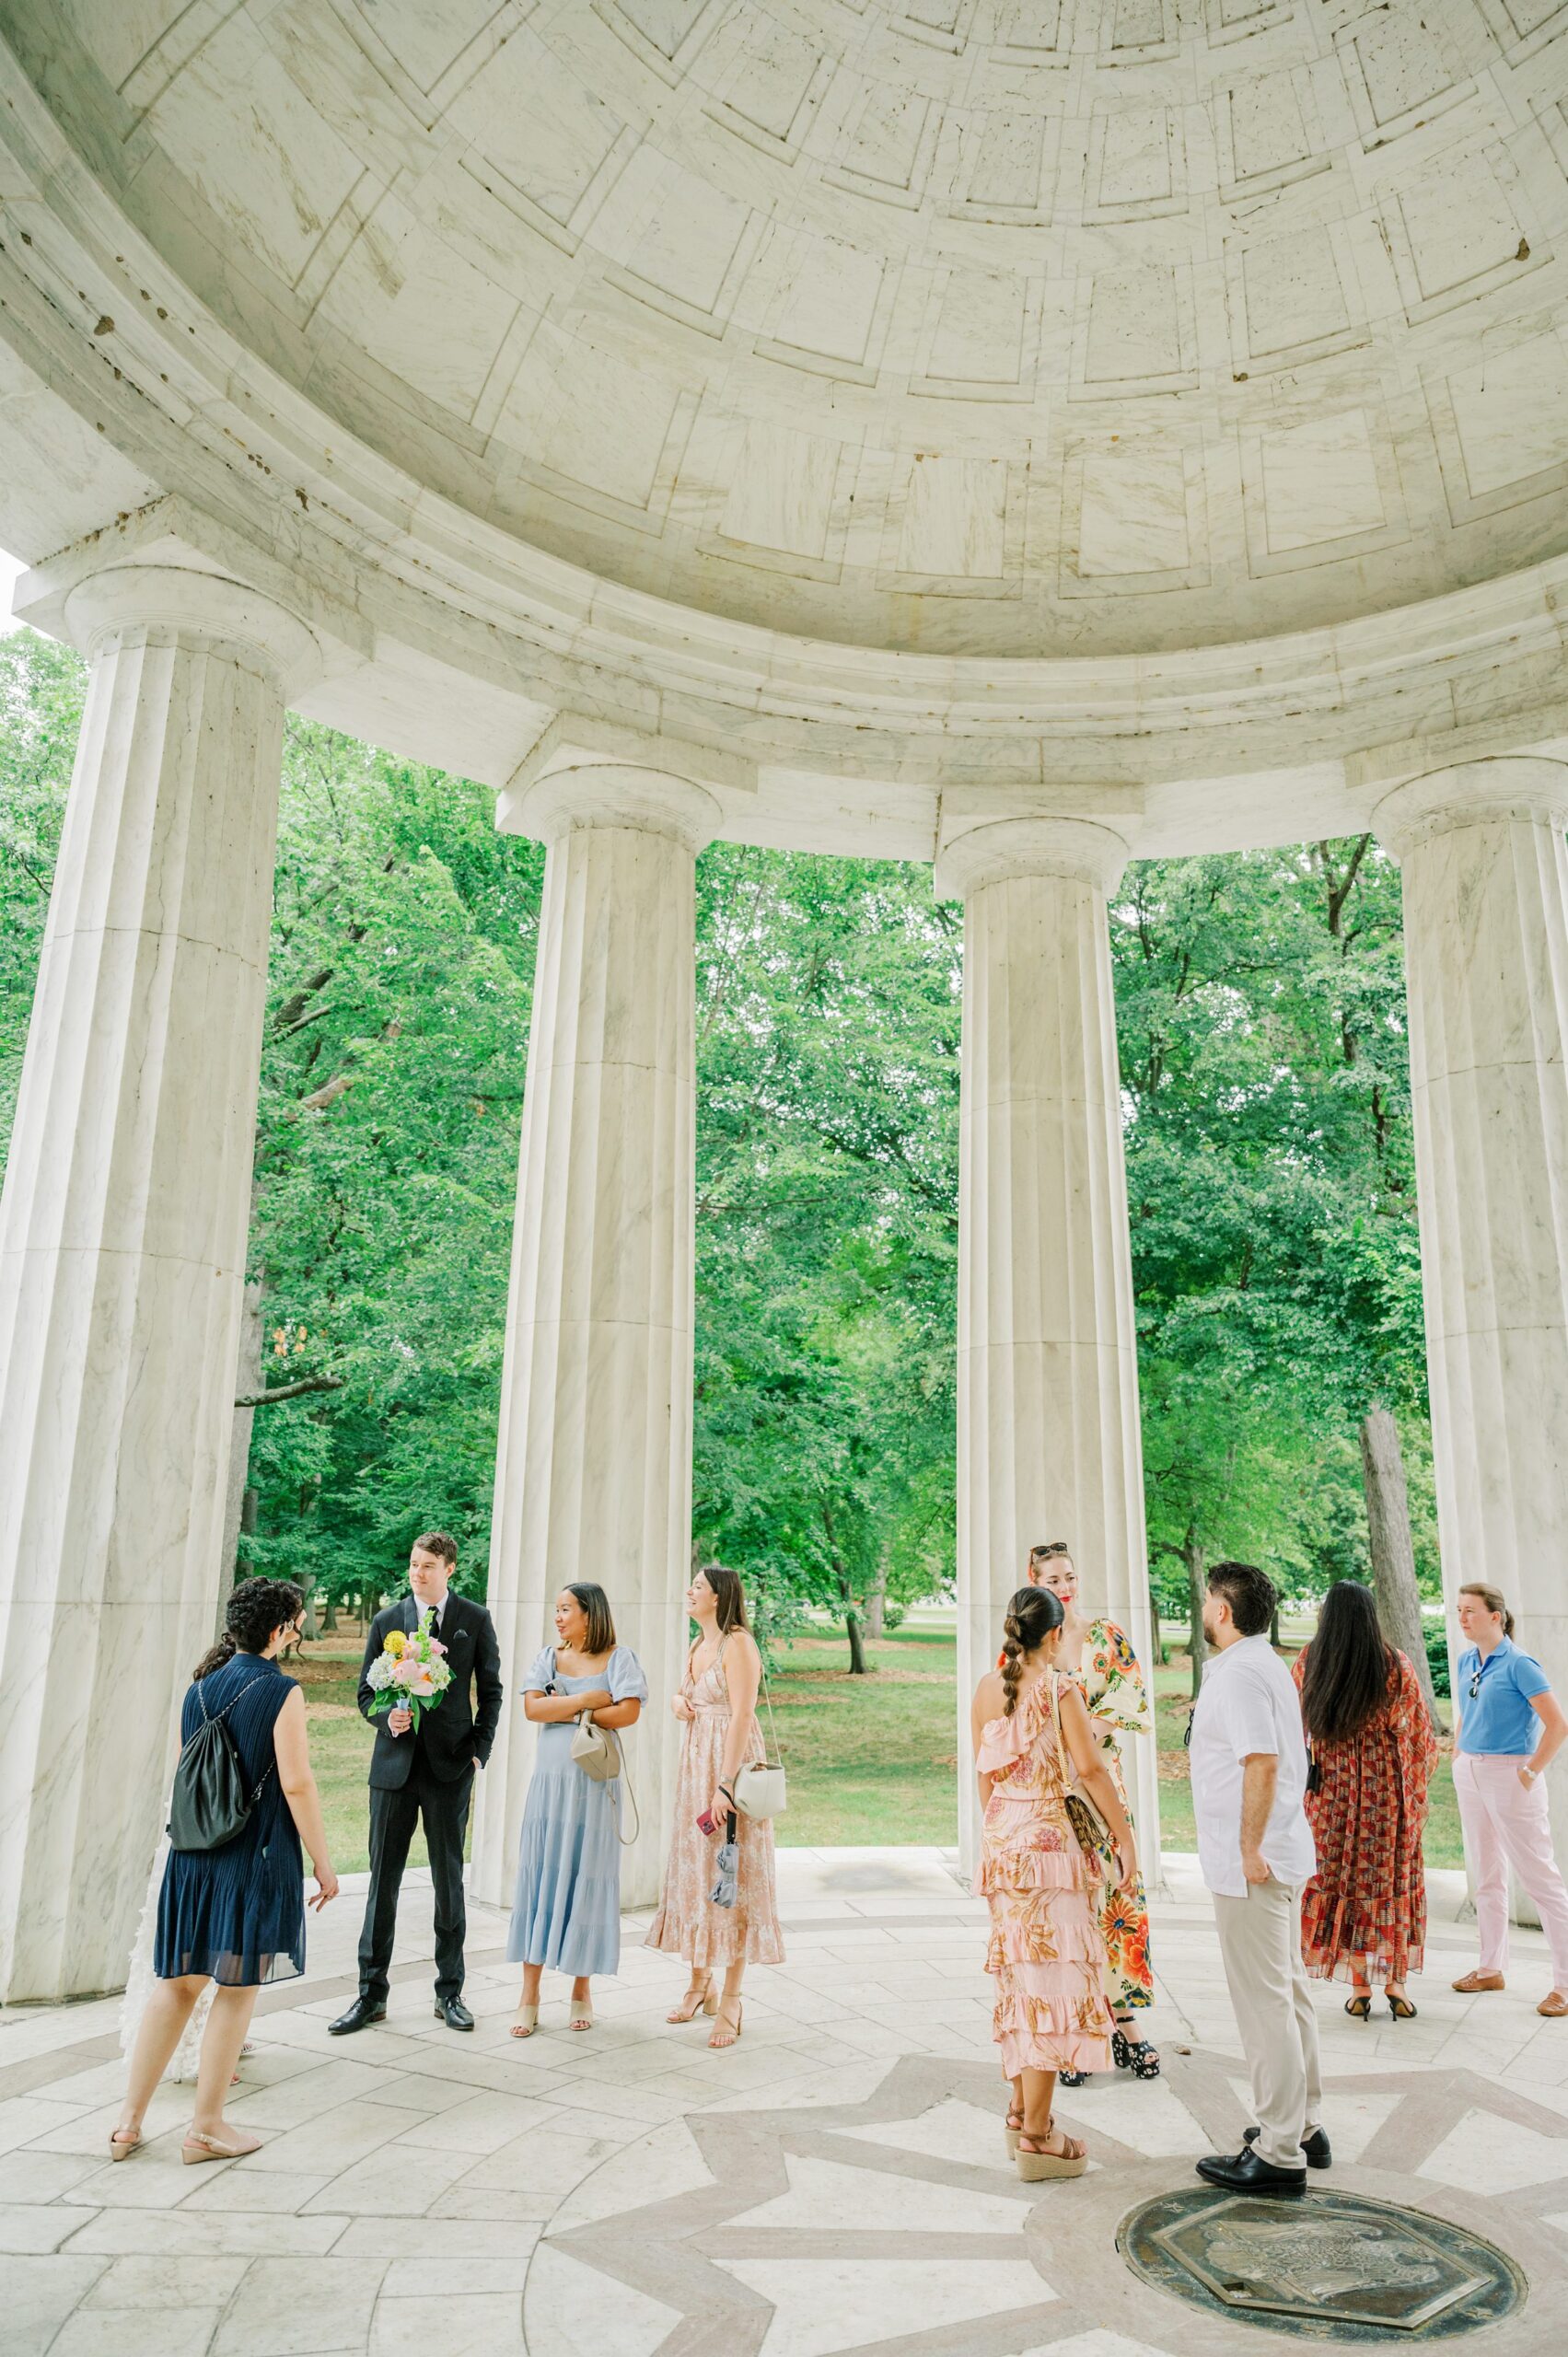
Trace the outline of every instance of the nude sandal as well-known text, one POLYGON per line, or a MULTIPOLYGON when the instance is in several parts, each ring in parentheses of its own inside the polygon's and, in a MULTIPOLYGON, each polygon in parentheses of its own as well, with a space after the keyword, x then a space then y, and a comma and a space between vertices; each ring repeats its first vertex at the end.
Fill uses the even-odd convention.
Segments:
POLYGON ((573 2031, 587 2032, 595 2025, 591 1996, 571 1999, 568 2026, 573 2031))
POLYGON ((738 2042, 741 2035, 743 2005, 741 2000, 737 1998, 733 2030, 728 2029, 728 2017, 723 2004, 716 2007, 714 2027, 707 2042, 710 2049, 726 2050, 738 2042))
POLYGON ((689 2024, 700 2012, 709 2016, 714 2015, 718 2009, 718 1999, 710 1973, 699 1988, 695 1982, 689 1988, 679 2004, 665 2017, 669 2024, 689 2024))
POLYGON ((134 2129, 117 2128, 110 2135, 110 2161, 117 2163, 126 2161, 142 2144, 141 2131, 134 2129))
POLYGON ((249 2137, 230 2145, 216 2138, 192 2131, 183 2139, 181 2150, 182 2159, 186 2165, 196 2165, 212 2161, 238 2159, 261 2149, 261 2140, 249 2137))
POLYGON ((1023 2129, 1023 2114, 1015 2107, 1009 2107, 1005 2120, 1005 2139, 1009 2158, 1016 2155, 1023 2129))
POLYGON ((1052 2118, 1046 2135, 1058 2141, 1063 2148, 1059 2154, 1041 2149, 1046 2140, 1030 2138, 1027 2133, 1021 2134, 1016 2158, 1019 2179, 1028 2183, 1051 2179, 1075 2178, 1085 2174, 1088 2166, 1086 2146, 1058 2129, 1052 2118))
POLYGON ((529 2038, 537 2029, 540 2008, 537 2003, 530 2005, 523 2005, 519 2009, 508 2033, 512 2038, 520 2039, 529 2038))

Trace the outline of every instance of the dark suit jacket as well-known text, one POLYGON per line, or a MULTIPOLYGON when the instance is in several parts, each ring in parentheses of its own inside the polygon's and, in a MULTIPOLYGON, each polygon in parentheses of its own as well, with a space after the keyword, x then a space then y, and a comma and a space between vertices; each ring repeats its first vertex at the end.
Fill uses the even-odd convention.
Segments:
MULTIPOLYGON (((441 1641, 447 1647, 453 1679, 439 1703, 424 1711, 417 1739, 412 1731, 397 1737, 388 1733, 385 1714, 371 1721, 377 1731, 367 1778, 372 1788, 399 1789, 407 1782, 419 1747, 433 1775, 451 1782, 488 1759, 500 1718, 504 1696, 497 1638, 486 1608, 449 1590, 443 1608, 441 1641)), ((396 1628, 412 1633, 417 1626, 420 1608, 412 1594, 376 1615, 369 1631, 358 1688, 358 1707, 368 1721, 376 1693, 367 1681, 370 1666, 381 1652, 386 1635, 396 1628)))

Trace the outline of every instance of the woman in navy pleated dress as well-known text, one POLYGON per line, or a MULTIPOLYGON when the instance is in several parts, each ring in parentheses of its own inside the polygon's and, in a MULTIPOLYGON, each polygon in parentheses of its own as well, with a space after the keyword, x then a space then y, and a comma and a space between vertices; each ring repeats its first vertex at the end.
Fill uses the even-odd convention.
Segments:
POLYGON ((524 1684, 525 1714, 541 1729, 521 1829, 517 1887, 506 1955, 524 1965, 521 2002, 511 2036, 528 2038, 537 2029, 542 1971, 547 1968, 573 1975, 569 2026, 582 2033, 593 2026, 589 1978, 617 1971, 620 1949, 621 1777, 597 1782, 572 1757, 572 1744, 581 1714, 591 1712, 595 1724, 621 1735, 636 1722, 648 1693, 645 1675, 631 1648, 617 1644, 610 1604, 601 1586, 585 1581, 562 1589, 555 1607, 556 1645, 540 1650, 524 1684))
POLYGON ((186 2163, 233 2158, 258 2149, 260 2140, 225 2122, 224 2107, 260 1986, 304 1971, 306 1910, 300 1842, 309 1849, 318 1887, 308 1904, 319 1909, 338 1893, 328 1853, 319 1794, 310 1766, 302 1691, 278 1666, 276 1655, 298 1634, 304 1601, 298 1588, 280 1580, 253 1579, 237 1586, 227 1604, 226 1635, 199 1664, 182 1710, 181 1743, 188 1742, 205 1718, 223 1714, 238 1751, 251 1811, 240 1834, 214 1851, 169 1852, 160 1898, 154 1966, 157 1981, 133 2049, 126 2103, 110 2140, 111 2159, 125 2160, 138 2148, 146 2107, 207 1981, 217 1984, 201 2047, 193 2119, 181 2148, 186 2163))

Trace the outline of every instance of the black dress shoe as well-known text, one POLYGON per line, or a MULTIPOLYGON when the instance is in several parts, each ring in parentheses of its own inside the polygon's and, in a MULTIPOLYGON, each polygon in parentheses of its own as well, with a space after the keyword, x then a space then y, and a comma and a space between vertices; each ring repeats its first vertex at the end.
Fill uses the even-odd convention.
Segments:
POLYGON ((448 2028, 460 2031, 472 2031, 475 2026, 473 2015, 458 1997, 446 2000, 436 1999, 435 2005, 436 2016, 444 2020, 448 2028))
MULTIPOLYGON (((1320 2125, 1302 2139, 1302 2149, 1308 2167, 1327 2170, 1331 2165, 1331 2151, 1326 2131, 1320 2125)), ((1255 2145, 1260 2132, 1256 2125, 1244 2130, 1244 2141, 1249 2146, 1255 2145)))
POLYGON ((385 2003, 361 1993, 343 2014, 329 2025, 329 2034, 335 2036, 347 2035, 385 2020, 387 2010, 385 2003))
POLYGON ((1290 2199, 1301 2197, 1305 2191, 1307 2169, 1282 2169, 1267 2162, 1248 2145, 1236 2155, 1211 2155, 1196 2163, 1197 2173, 1210 2183, 1231 2192, 1290 2199))

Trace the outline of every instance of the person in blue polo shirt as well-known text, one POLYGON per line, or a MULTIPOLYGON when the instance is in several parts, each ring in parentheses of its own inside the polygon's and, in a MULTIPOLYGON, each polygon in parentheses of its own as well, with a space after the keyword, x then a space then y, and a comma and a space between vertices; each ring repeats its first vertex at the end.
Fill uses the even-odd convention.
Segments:
POLYGON ((1468 1643, 1456 1666, 1454 1781, 1468 1861, 1473 1876, 1481 1954, 1479 1966, 1453 1983, 1464 1994, 1504 1989, 1508 1944, 1507 1870, 1511 1864, 1539 1912, 1549 1941, 1554 1985, 1537 2011, 1547 2017, 1568 2017, 1568 1892, 1554 1857, 1544 1773, 1568 1734, 1568 1723, 1539 1662, 1513 1643, 1514 1620, 1500 1591, 1484 1583, 1469 1583, 1458 1594, 1458 1619, 1468 1643))

